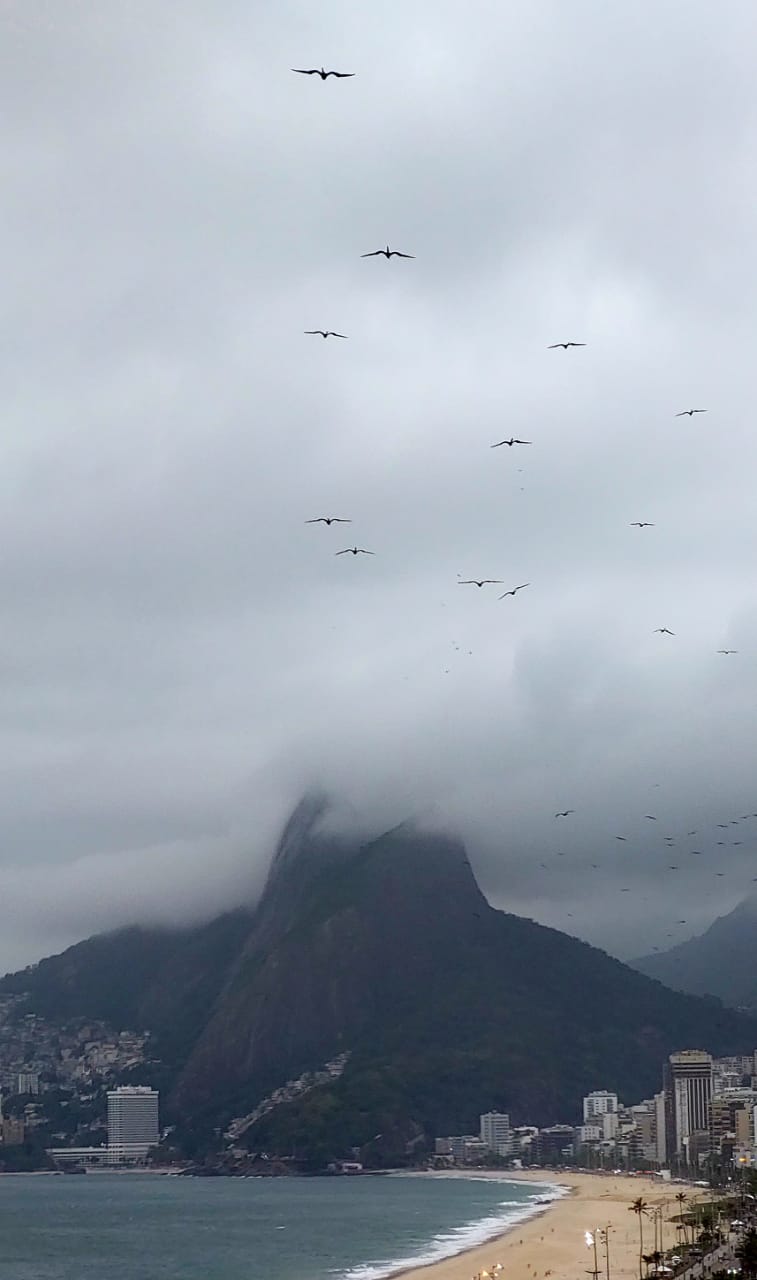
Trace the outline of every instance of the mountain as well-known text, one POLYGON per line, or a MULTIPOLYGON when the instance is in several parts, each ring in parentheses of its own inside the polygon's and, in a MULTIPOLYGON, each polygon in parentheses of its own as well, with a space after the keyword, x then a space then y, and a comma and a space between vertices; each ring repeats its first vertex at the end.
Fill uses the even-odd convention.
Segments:
POLYGON ((329 833, 327 801, 309 796, 295 811, 283 834, 259 903, 196 928, 177 931, 133 929, 92 939, 0 983, 0 990, 28 991, 30 1007, 51 1017, 87 1016, 152 1030, 154 1048, 165 1064, 166 1113, 192 1150, 283 1085, 344 1055, 343 1073, 269 1110, 244 1135, 252 1148, 295 1153, 314 1164, 369 1143, 368 1160, 403 1160, 408 1150, 438 1134, 473 1131, 481 1110, 507 1109, 516 1122, 548 1123, 578 1118, 579 1099, 592 1088, 609 1087, 631 1102, 658 1090, 664 1056, 681 1047, 704 1047, 718 1054, 751 1051, 757 1042, 757 1022, 712 1001, 677 994, 583 942, 491 907, 482 895, 460 840, 406 823, 371 840, 329 833))
POLYGON ((664 952, 651 954, 629 963, 640 972, 657 979, 673 989, 693 994, 716 996, 727 1005, 757 1014, 757 896, 752 895, 740 903, 732 912, 715 920, 706 932, 664 952))

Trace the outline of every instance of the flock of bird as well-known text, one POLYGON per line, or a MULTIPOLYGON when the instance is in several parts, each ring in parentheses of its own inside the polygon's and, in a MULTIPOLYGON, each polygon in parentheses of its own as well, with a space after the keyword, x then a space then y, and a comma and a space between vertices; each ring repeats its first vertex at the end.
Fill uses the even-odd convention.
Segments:
MULTIPOLYGON (((321 68, 291 68, 294 73, 310 76, 317 75, 323 82, 332 76, 338 79, 353 78, 355 74, 321 68)), ((415 255, 391 249, 387 243, 386 247, 362 254, 361 258, 384 256, 387 260, 393 258, 414 259, 415 255)), ((533 441, 510 437, 491 444, 490 448, 530 446, 533 441)), ((547 350, 567 350, 586 347, 588 343, 570 340, 548 344, 547 350)), ((307 336, 320 336, 324 339, 331 337, 347 339, 348 335, 326 329, 314 329, 303 331, 307 336)), ((501 584, 500 580, 488 578, 478 579, 459 579, 459 585, 474 585, 478 587, 501 584)), ((351 554, 355 557, 359 555, 376 555, 374 551, 355 545, 336 552, 337 556, 351 554)), ((340 523, 352 523, 349 519, 336 517, 319 517, 305 521, 312 524, 322 523, 328 526, 340 523)), ((674 417, 692 416, 707 412, 706 408, 691 408, 677 412, 674 417)), ((655 522, 645 520, 631 521, 631 527, 640 529, 655 528, 655 522)), ((524 583, 498 597, 499 601, 513 595, 531 583, 524 583)), ((654 634, 675 636, 675 632, 666 626, 655 628, 654 634)), ((729 656, 738 654, 738 649, 717 649, 719 655, 729 656)))
MULTIPOLYGON (((354 74, 321 68, 291 68, 295 73, 310 76, 316 76, 325 82, 330 76, 337 79, 352 78, 354 74)), ((385 258, 414 259, 415 255, 393 249, 387 246, 359 255, 364 259, 381 256, 385 258)), ((458 574, 458 585, 475 587, 481 589, 490 585, 504 585, 502 580, 485 577, 464 579, 458 574)), ((533 441, 512 436, 490 444, 491 449, 532 446, 533 441)), ((307 524, 322 524, 326 526, 353 523, 348 517, 320 516, 306 520, 307 524)), ((567 351, 586 347, 588 343, 570 340, 551 343, 546 349, 567 351)), ((347 335, 327 329, 314 329, 303 331, 309 336, 321 336, 324 340, 331 337, 346 339, 347 335)), ((376 555, 374 551, 356 545, 338 550, 334 555, 376 555)), ((716 824, 718 829, 726 830, 750 819, 757 819, 757 812, 716 824)), ((500 601, 515 595, 530 586, 528 581, 507 590, 497 597, 500 601)), ((693 407, 677 412, 674 417, 691 417, 708 412, 707 408, 693 407)), ((631 521, 631 527, 641 530, 656 528, 655 522, 647 520, 631 521)), ((554 819, 568 819, 576 813, 575 809, 569 808, 555 812, 554 819)), ((663 837, 664 850, 675 848, 676 837, 667 835, 663 837)), ((677 634, 667 626, 660 626, 653 633, 673 637, 677 634)), ((731 648, 722 648, 716 651, 720 655, 728 656, 737 654, 738 650, 731 648)), ((631 837, 617 834, 613 839, 627 846, 631 837)), ((703 857, 703 849, 692 849, 688 851, 691 857, 703 857)), ((645 821, 658 822, 657 815, 644 814, 645 821)), ((680 864, 668 864, 671 872, 679 872, 680 864)), ((693 838, 699 833, 694 829, 687 832, 686 838, 693 838)), ((715 870, 714 875, 720 879, 727 874, 722 870, 715 870)), ((718 840, 715 847, 726 847, 726 841, 718 840)), ((598 863, 590 863, 591 870, 600 870, 598 863)), ((630 887, 620 888, 621 893, 630 893, 630 887)), ((743 841, 731 841, 733 847, 741 845, 743 841)), ((684 918, 677 921, 680 926, 688 924, 684 918)), ((564 851, 558 851, 557 856, 565 857, 564 851)), ((542 869, 548 869, 546 862, 541 864, 542 869)))
MULTIPOLYGON (((743 840, 707 839, 708 828, 694 828, 678 835, 663 835, 660 853, 664 856, 677 847, 683 852, 682 842, 697 838, 699 844, 710 844, 710 851, 741 847, 753 842, 743 840)), ((713 825, 712 832, 728 832, 742 823, 757 820, 757 812, 744 814, 713 825)), ((570 817, 578 812, 574 808, 557 811, 554 815, 554 820, 570 817)), ((686 850, 686 857, 705 857, 707 851, 704 847, 686 850)), ((616 842, 633 845, 633 837, 617 834, 613 837, 616 842)), ((721 861, 718 868, 713 873, 714 878, 726 878, 728 873, 723 870, 721 861)), ((667 871, 676 873, 680 872, 684 864, 667 864, 667 871)), ((638 845, 645 853, 649 851, 649 841, 640 838, 638 845)), ((657 815, 648 813, 643 815, 644 820, 654 822, 659 820, 657 815)), ((589 863, 590 870, 598 871, 603 868, 597 863, 589 863)), ((675 924, 685 927, 689 922, 685 919, 678 919, 675 924)), ((619 889, 620 893, 631 893, 630 887, 624 886, 619 889)), ((546 871, 550 870, 548 863, 540 862, 540 868, 546 871)), ((566 857, 565 850, 557 850, 556 857, 566 857)), ((676 936, 671 931, 664 936, 671 940, 676 936)), ((631 870, 631 866, 624 866, 623 871, 631 870)), ((753 876, 752 883, 757 883, 757 876, 753 876)), ((654 946, 651 950, 658 951, 660 947, 654 946)), ((721 859, 723 854, 715 854, 721 859)), ((567 913, 570 919, 572 913, 567 913)))

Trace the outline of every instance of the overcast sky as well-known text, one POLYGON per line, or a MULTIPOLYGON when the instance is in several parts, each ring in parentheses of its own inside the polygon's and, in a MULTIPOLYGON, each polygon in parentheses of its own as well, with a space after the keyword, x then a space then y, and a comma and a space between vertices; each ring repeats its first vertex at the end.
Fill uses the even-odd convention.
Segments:
POLYGON ((325 784, 379 824, 428 811, 460 828, 490 900, 629 956, 695 934, 754 887, 757 818, 723 832, 715 824, 757 810, 757 440, 755 435, 757 10, 751 0, 488 3, 212 0, 1 0, 2 462, 0 469, 0 761, 2 968, 26 963, 100 928, 136 919, 189 919, 255 894, 279 824, 306 785, 325 784), (323 66, 356 73, 344 81, 293 75, 289 68, 323 66), (359 257, 387 243, 415 260, 359 257), (320 514, 350 517, 351 526, 305 525, 320 514), (503 586, 459 586, 458 577, 502 578, 503 586), (304 336, 315 327, 338 329, 349 341, 304 336), (567 352, 546 347, 568 339, 589 344, 567 352), (376 556, 335 556, 355 543, 376 556), (511 434, 532 444, 490 449, 511 434))

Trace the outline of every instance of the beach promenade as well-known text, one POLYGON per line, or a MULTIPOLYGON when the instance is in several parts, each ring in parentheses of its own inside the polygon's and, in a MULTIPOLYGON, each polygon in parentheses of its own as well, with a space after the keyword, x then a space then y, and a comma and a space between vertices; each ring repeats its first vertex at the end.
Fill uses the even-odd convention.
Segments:
MULTIPOLYGON (((570 1194, 546 1207, 544 1212, 486 1244, 449 1259, 403 1273, 403 1280, 470 1280, 485 1270, 491 1273, 496 1264, 502 1264, 501 1280, 586 1280, 594 1271, 594 1250, 586 1245, 585 1232, 609 1229, 610 1280, 639 1280, 639 1219, 629 1206, 640 1197, 652 1207, 664 1205, 664 1247, 672 1247, 676 1240, 675 1226, 668 1221, 679 1211, 674 1194, 684 1189, 693 1201, 701 1196, 702 1190, 647 1177, 540 1171, 513 1172, 513 1180, 558 1184, 570 1188, 570 1194)), ((653 1223, 643 1217, 644 1253, 651 1252, 654 1246, 653 1223)), ((600 1280, 607 1280, 607 1262, 603 1243, 599 1243, 597 1262, 600 1280)))

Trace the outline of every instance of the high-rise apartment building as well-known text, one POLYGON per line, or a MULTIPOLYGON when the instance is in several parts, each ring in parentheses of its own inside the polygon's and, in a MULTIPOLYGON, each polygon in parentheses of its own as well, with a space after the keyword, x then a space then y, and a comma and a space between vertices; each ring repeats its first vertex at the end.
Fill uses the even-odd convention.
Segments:
POLYGON ((144 1158, 150 1148, 159 1142, 159 1092, 145 1086, 122 1086, 107 1093, 108 1117, 108 1147, 113 1161, 136 1161, 144 1158))
POLYGON ((512 1133, 508 1113, 491 1112, 480 1115, 480 1137, 490 1150, 501 1156, 505 1156, 509 1154, 512 1148, 512 1133))
POLYGON ((665 1142, 668 1160, 675 1158, 688 1165, 709 1148, 713 1075, 713 1060, 710 1054, 700 1050, 687 1050, 671 1054, 664 1068, 665 1118, 665 1142))
POLYGON ((618 1110, 618 1095, 606 1090, 597 1090, 586 1096, 583 1100, 583 1113, 584 1123, 590 1123, 598 1117, 608 1114, 615 1114, 618 1110))

